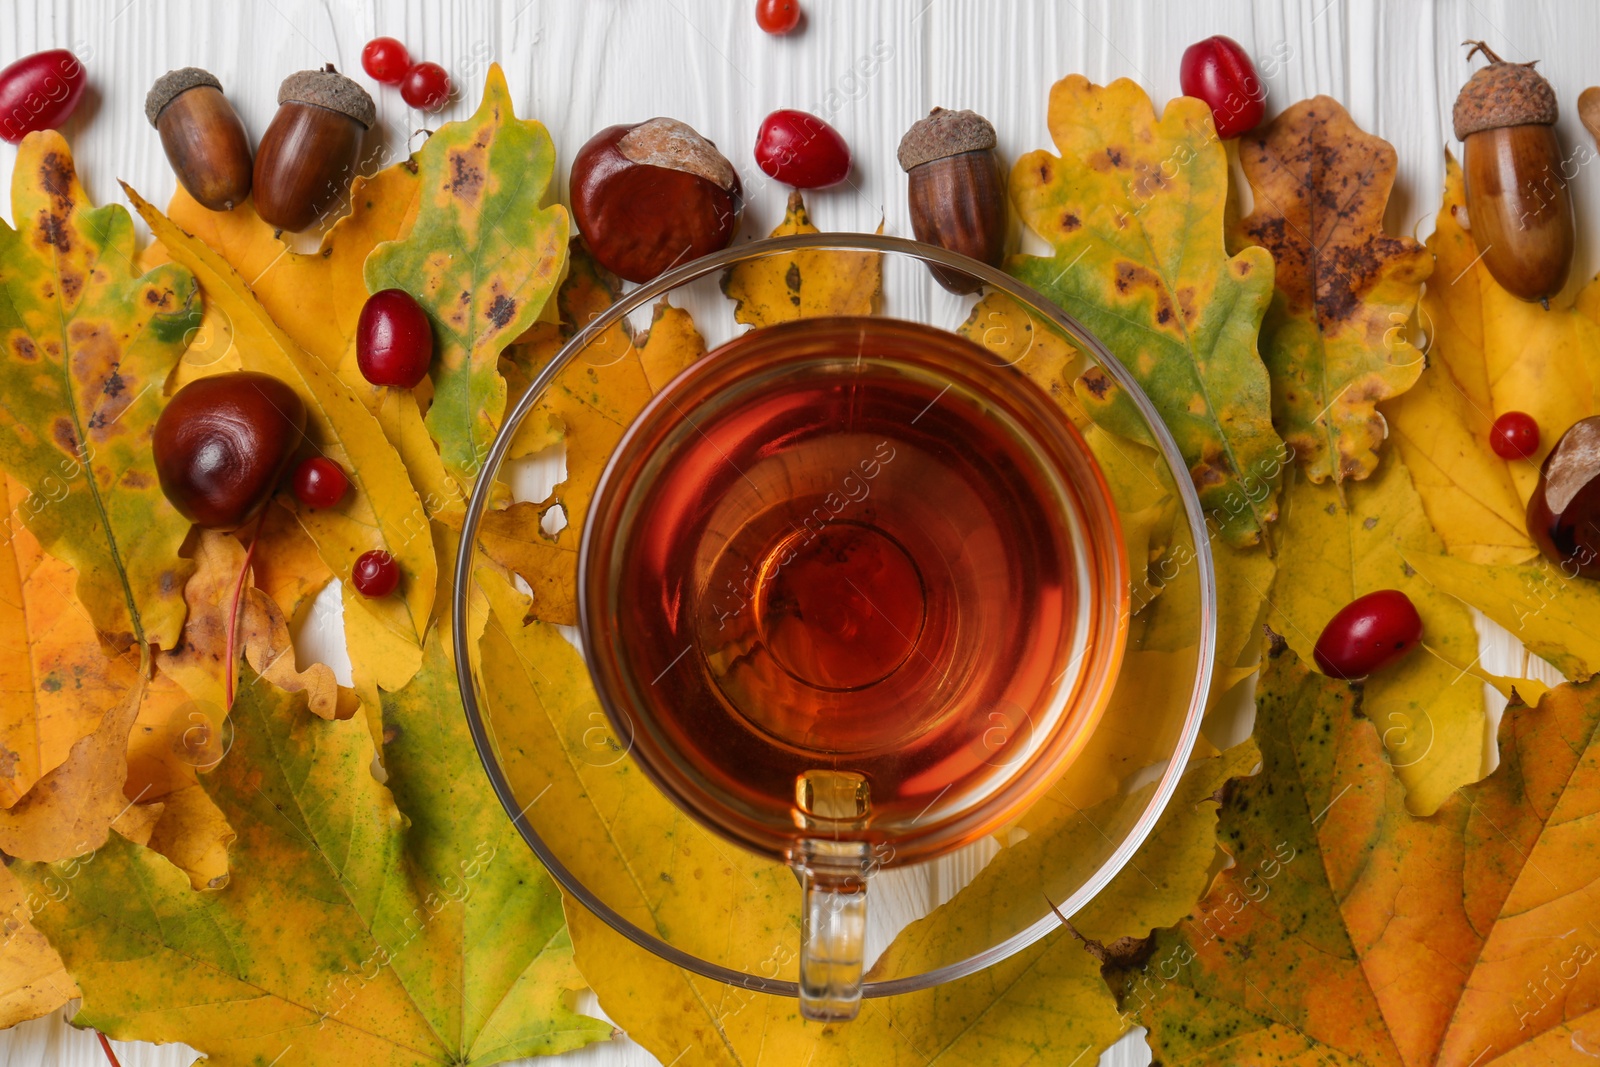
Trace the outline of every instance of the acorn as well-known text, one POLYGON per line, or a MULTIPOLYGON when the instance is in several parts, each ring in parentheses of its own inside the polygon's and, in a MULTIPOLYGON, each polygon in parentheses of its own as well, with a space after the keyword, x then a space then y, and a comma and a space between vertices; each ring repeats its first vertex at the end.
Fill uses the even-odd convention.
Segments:
MULTIPOLYGON (((949 110, 937 107, 907 130, 898 148, 897 159, 909 178, 909 207, 914 235, 919 241, 938 246, 997 267, 1003 259, 1006 234, 1006 192, 995 150, 997 140, 994 128, 985 118, 970 110, 949 110)), ((977 292, 983 283, 971 275, 929 263, 929 269, 940 284, 954 294, 977 292)))
POLYGON ((311 225, 322 213, 340 200, 356 171, 362 137, 375 121, 375 105, 364 89, 328 64, 325 69, 296 72, 282 82, 278 95, 279 108, 260 143, 255 162, 254 197, 259 216, 281 230, 300 231, 311 225))
POLYGON ((223 94, 217 77, 198 67, 185 67, 168 72, 156 80, 146 96, 145 111, 150 124, 158 130, 167 158, 181 184, 197 202, 214 211, 229 211, 249 195, 252 178, 252 159, 248 136, 238 115, 223 94))
POLYGON ((1454 134, 1464 142, 1464 168, 1468 222, 1486 267, 1501 286, 1518 298, 1544 304, 1565 285, 1574 249, 1575 227, 1569 190, 1560 172, 1563 155, 1554 127, 1559 112, 1555 92, 1531 63, 1506 63, 1482 41, 1469 41, 1468 60, 1481 51, 1491 63, 1475 72, 1458 96, 1453 109, 1454 134))

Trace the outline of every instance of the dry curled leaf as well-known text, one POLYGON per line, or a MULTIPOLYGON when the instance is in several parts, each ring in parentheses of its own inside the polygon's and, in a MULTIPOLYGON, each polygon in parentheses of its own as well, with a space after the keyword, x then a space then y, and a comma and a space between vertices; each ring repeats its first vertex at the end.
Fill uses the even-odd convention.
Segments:
MULTIPOLYGON (((1039 150, 1018 158, 1011 175, 1011 198, 1024 222, 1055 249, 1049 257, 1019 256, 1007 268, 1082 322, 1112 351, 1143 387, 1177 441, 1208 516, 1225 541, 1237 547, 1257 543, 1276 514, 1276 487, 1285 449, 1272 427, 1268 375, 1256 350, 1257 332, 1274 286, 1272 257, 1263 249, 1248 248, 1229 258, 1223 244, 1223 218, 1227 195, 1227 163, 1204 103, 1187 97, 1171 101, 1159 121, 1144 90, 1125 78, 1101 88, 1074 74, 1051 89, 1048 122, 1060 156, 1039 150)), ((1129 396, 1106 373, 1093 368, 1078 381, 1079 398, 1094 420, 1125 438, 1149 440, 1146 424, 1129 396)))
MULTIPOLYGON (((735 317, 738 322, 758 327, 809 317, 843 315, 870 315, 874 311, 882 286, 882 260, 878 253, 817 249, 798 251, 786 256, 771 255, 736 265, 721 280, 724 294, 736 302, 735 317)), ((819 232, 811 220, 799 189, 790 193, 784 220, 769 235, 775 237, 819 232)))
POLYGON ((1276 265, 1274 298, 1262 323, 1260 348, 1272 380, 1274 424, 1311 481, 1362 479, 1372 474, 1388 427, 1375 405, 1408 390, 1422 370, 1423 356, 1408 340, 1405 331, 1433 262, 1420 243, 1384 233, 1383 217, 1396 171, 1396 153, 1386 141, 1362 131, 1337 101, 1323 95, 1294 104, 1266 126, 1242 137, 1239 157, 1254 198, 1254 211, 1239 223, 1238 238, 1271 251, 1276 265))

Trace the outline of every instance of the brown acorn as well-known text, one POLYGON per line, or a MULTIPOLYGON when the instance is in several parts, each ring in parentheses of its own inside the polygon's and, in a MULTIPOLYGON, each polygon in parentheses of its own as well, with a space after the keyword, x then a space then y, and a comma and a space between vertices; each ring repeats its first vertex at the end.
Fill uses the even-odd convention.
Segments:
POLYGON ((1575 244, 1574 216, 1566 180, 1561 176, 1562 152, 1554 127, 1559 112, 1554 91, 1533 65, 1504 62, 1481 41, 1470 42, 1469 60, 1480 51, 1491 63, 1475 72, 1458 96, 1453 109, 1454 132, 1464 143, 1464 169, 1468 222, 1486 267, 1502 287, 1520 299, 1545 303, 1565 285, 1575 244))
POLYGON ((258 147, 254 172, 254 200, 259 216, 281 230, 299 231, 309 227, 322 213, 338 202, 355 174, 363 135, 375 120, 375 107, 370 96, 358 84, 338 73, 330 63, 324 70, 302 71, 285 78, 278 93, 279 108, 258 147))
MULTIPOLYGON (((914 235, 919 241, 951 250, 996 267, 1003 259, 1006 234, 1006 192, 995 150, 997 140, 993 125, 972 110, 935 109, 906 132, 898 148, 897 159, 909 177, 909 207, 914 235)), ((929 263, 931 274, 948 290, 959 295, 978 291, 982 283, 971 275, 929 263)))
POLYGON ((181 184, 197 202, 214 211, 229 211, 249 195, 252 179, 252 161, 249 140, 243 124, 221 90, 221 83, 210 73, 194 66, 167 72, 154 83, 147 95, 145 106, 148 121, 158 130, 167 158, 181 184))

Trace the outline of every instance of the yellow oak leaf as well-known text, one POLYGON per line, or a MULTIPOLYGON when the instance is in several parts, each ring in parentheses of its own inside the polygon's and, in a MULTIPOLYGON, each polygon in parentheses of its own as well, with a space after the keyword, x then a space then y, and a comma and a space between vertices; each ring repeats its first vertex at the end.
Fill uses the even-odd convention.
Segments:
MULTIPOLYGON (((734 316, 739 323, 761 326, 811 317, 839 315, 869 315, 874 312, 882 287, 882 260, 878 253, 816 249, 798 251, 786 256, 768 256, 736 265, 725 274, 721 284, 725 295, 736 302, 734 316)), ((770 233, 774 237, 820 232, 811 220, 799 189, 790 193, 784 220, 770 233)))
POLYGON ((431 616, 436 586, 437 564, 424 510, 400 456, 383 433, 376 419, 329 366, 300 347, 268 314, 237 272, 213 250, 186 234, 129 188, 130 199, 172 256, 195 273, 208 301, 227 313, 246 368, 271 374, 292 386, 305 402, 309 415, 307 436, 314 448, 341 465, 350 480, 350 492, 338 508, 300 511, 300 520, 335 575, 347 576, 356 557, 368 550, 387 550, 400 566, 401 585, 396 595, 378 600, 363 599, 359 609, 401 641, 418 648, 431 616))
POLYGON ((1274 425, 1312 482, 1367 478, 1376 467, 1387 427, 1375 404, 1410 389, 1423 368, 1423 357, 1407 339, 1405 331, 1432 266, 1432 257, 1417 241, 1384 233, 1383 218, 1396 170, 1396 152, 1385 140, 1361 131, 1338 101, 1320 96, 1291 105, 1269 124, 1240 138, 1239 157, 1254 198, 1254 210, 1236 228, 1240 242, 1265 247, 1275 260, 1275 293, 1261 328, 1261 351, 1272 381, 1274 425))
POLYGON ((120 704, 136 681, 136 659, 106 654, 87 612, 74 595, 78 574, 68 563, 45 554, 23 522, 23 513, 36 503, 18 481, 7 478, 0 501, 7 511, 0 533, 5 538, 0 547, 0 809, 12 806, 46 773, 63 763, 74 744, 94 731, 107 710, 120 704))
MULTIPOLYGON (((1262 248, 1246 248, 1230 258, 1223 242, 1229 168, 1204 102, 1185 97, 1169 102, 1159 120, 1145 90, 1125 78, 1103 87, 1073 74, 1051 88, 1047 123, 1059 153, 1030 151, 1016 161, 1009 180, 1012 201, 1025 224, 1052 246, 1051 256, 1016 256, 1006 268, 1075 317, 1107 346, 1145 391, 1175 438, 1208 516, 1227 543, 1239 547, 1260 543, 1276 514, 1276 482, 1285 447, 1272 428, 1269 378, 1257 350, 1257 333, 1273 291, 1273 258, 1262 248)), ((1075 385, 1081 402, 1096 422, 1125 438, 1148 441, 1147 424, 1128 393, 1100 368, 1090 368, 1075 385)))
POLYGON ((1516 564, 1532 559, 1536 549, 1526 535, 1523 510, 1537 480, 1539 462, 1568 426, 1600 409, 1600 326, 1582 311, 1600 302, 1600 291, 1583 293, 1579 309, 1525 303, 1503 290, 1484 267, 1467 219, 1462 171, 1453 157, 1447 157, 1444 196, 1428 246, 1438 263, 1421 301, 1421 323, 1432 338, 1427 351, 1429 365, 1416 390, 1384 406, 1407 464, 1412 467, 1423 506, 1451 552, 1478 564, 1516 564), (1541 428, 1541 450, 1532 462, 1500 460, 1489 447, 1489 428, 1498 416, 1514 409, 1532 414, 1541 428))
POLYGON ((1480 683, 1455 665, 1473 662, 1478 654, 1477 630, 1467 609, 1417 575, 1407 561, 1443 552, 1442 542, 1422 518, 1419 500, 1398 453, 1389 453, 1368 480, 1343 486, 1298 480, 1288 490, 1289 511, 1283 526, 1286 547, 1271 594, 1269 624, 1301 658, 1310 661, 1318 637, 1334 614, 1355 598, 1382 589, 1399 589, 1413 601, 1424 623, 1423 647, 1366 679, 1362 711, 1377 727, 1414 813, 1429 815, 1456 789, 1481 777, 1486 712, 1480 683))
POLYGON ((51 889, 58 893, 69 891, 69 882, 59 880, 43 892, 28 892, 6 867, 0 865, 0 935, 4 938, 0 954, 0 1030, 48 1014, 82 994, 65 968, 59 955, 31 922, 34 909, 51 906, 51 889))
POLYGON ((1053 323, 1038 319, 1004 292, 990 291, 980 298, 956 332, 985 347, 1004 363, 1015 366, 1049 395, 1081 432, 1090 425, 1089 417, 1072 386, 1088 365, 1086 358, 1053 323))

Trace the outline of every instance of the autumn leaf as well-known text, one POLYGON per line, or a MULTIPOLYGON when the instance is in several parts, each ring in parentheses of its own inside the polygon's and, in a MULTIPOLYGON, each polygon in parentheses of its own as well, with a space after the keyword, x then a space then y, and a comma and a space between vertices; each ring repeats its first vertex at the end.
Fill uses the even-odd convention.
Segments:
POLYGON ((92 208, 77 177, 70 151, 59 133, 47 130, 28 136, 18 151, 12 185, 12 213, 20 228, 0 225, 0 334, 5 348, 0 357, 0 463, 35 495, 23 508, 23 519, 46 551, 77 571, 77 596, 104 639, 123 648, 133 641, 171 647, 183 622, 182 583, 188 572, 178 552, 190 526, 159 490, 150 449, 154 423, 164 403, 162 385, 201 316, 194 278, 181 267, 164 266, 139 276, 134 265, 135 237, 129 213, 119 205, 92 208))
MULTIPOLYGON (((723 293, 736 303, 734 315, 737 322, 758 327, 809 317, 872 314, 882 289, 882 267, 880 254, 811 248, 785 256, 769 255, 733 266, 722 278, 723 293)), ((784 220, 769 235, 775 237, 819 232, 811 220, 799 189, 790 193, 784 220)))
POLYGON ((1432 265, 1432 256, 1417 241, 1384 233, 1383 218, 1396 170, 1395 150, 1383 139, 1364 133, 1336 100, 1323 96, 1294 104, 1266 126, 1241 138, 1239 157, 1254 198, 1255 210, 1238 225, 1240 242, 1267 248, 1276 263, 1274 299, 1262 324, 1260 347, 1272 381, 1274 424, 1312 482, 1365 478, 1375 470, 1387 427, 1375 404, 1404 392, 1420 375, 1424 359, 1404 334, 1432 265))
MULTIPOLYGON (((34 906, 47 906, 48 896, 28 893, 6 867, 0 866, 0 927, 3 932, 3 948, 0 952, 0 1030, 24 1021, 49 1014, 80 994, 73 980, 66 972, 59 955, 30 921, 34 906)), ((50 888, 59 890, 64 882, 50 888)))
POLYGON ((399 454, 385 437, 376 419, 326 363, 303 350, 275 323, 236 271, 213 250, 186 234, 129 188, 128 197, 172 256, 192 270, 202 286, 206 301, 227 315, 246 368, 271 374, 297 390, 309 412, 307 436, 316 449, 342 466, 352 489, 338 508, 299 512, 301 523, 316 542, 326 564, 338 576, 348 575, 355 559, 366 550, 387 550, 398 562, 402 577, 398 594, 380 600, 362 598, 358 608, 399 641, 417 649, 433 609, 437 568, 426 515, 399 454))
MULTIPOLYGON (((1054 248, 1054 256, 1018 256, 1007 268, 1073 315, 1109 347, 1151 398, 1179 445, 1208 515, 1230 545, 1255 544, 1276 515, 1276 476, 1285 448, 1272 429, 1268 376, 1256 349, 1257 333, 1273 289, 1272 257, 1263 249, 1249 247, 1230 259, 1223 246, 1223 217, 1227 194, 1227 162, 1204 103, 1187 97, 1171 101, 1158 122, 1146 92, 1126 78, 1102 88, 1072 74, 1051 90, 1048 120, 1060 157, 1039 150, 1018 159, 1011 176, 1011 197, 1025 223, 1054 248)), ((1078 380, 1079 397, 1095 421, 1126 438, 1149 440, 1144 421, 1128 396, 1097 368, 1078 380)))
MULTIPOLYGON (((650 331, 637 339, 624 321, 603 332, 565 367, 525 419, 518 436, 524 453, 555 438, 566 443, 566 476, 545 500, 485 512, 479 545, 489 558, 522 576, 533 590, 532 617, 562 625, 576 625, 577 548, 592 497, 605 465, 622 435, 659 386, 705 353, 706 346, 687 312, 663 302, 655 307, 650 331), (544 532, 544 521, 554 511, 559 519, 554 533, 544 532)), ((568 274, 559 295, 563 330, 570 336, 604 311, 620 295, 618 280, 593 260, 580 240, 573 241, 568 274)), ((537 350, 512 352, 529 379, 538 371, 533 359, 553 357, 559 346, 547 342, 537 350)))
POLYGON ((1004 292, 990 291, 980 298, 956 332, 988 349, 999 360, 1016 367, 1052 398, 1081 432, 1089 426, 1089 417, 1072 386, 1087 366, 1086 358, 1053 323, 1039 320, 1004 292))
POLYGON ((1600 670, 1600 587, 1589 580, 1564 573, 1563 569, 1541 558, 1529 564, 1492 566, 1407 551, 1404 558, 1430 585, 1478 609, 1521 641, 1532 653, 1548 661, 1572 681, 1586 681, 1600 670))
POLYGON ((365 275, 369 291, 400 287, 418 299, 434 324, 433 400, 425 419, 450 475, 469 492, 506 409, 506 386, 498 368, 500 352, 537 320, 561 278, 570 223, 565 207, 543 207, 554 168, 554 145, 539 122, 516 119, 501 67, 491 64, 480 108, 470 119, 445 125, 433 133, 417 156, 421 196, 415 223, 405 238, 379 245, 366 260, 365 275))
POLYGON ((44 553, 21 519, 29 505, 27 490, 13 479, 6 479, 9 496, 0 494, 7 515, 0 526, 4 541, 0 546, 0 809, 14 805, 42 775, 60 765, 76 742, 93 732, 107 710, 121 704, 137 681, 137 657, 106 655, 89 615, 72 594, 78 577, 71 565, 44 553))
MULTIPOLYGON (((68 876, 62 867, 17 863, 11 869, 36 894, 53 880, 69 880, 71 892, 34 912, 33 921, 57 949, 83 991, 83 1008, 74 1020, 123 1040, 185 1040, 219 1064, 426 1064, 481 1063, 572 1048, 609 1034, 609 1027, 579 1018, 560 1004, 564 993, 581 982, 566 957, 565 937, 547 919, 512 918, 531 899, 503 867, 523 862, 510 824, 500 818, 493 838, 423 836, 400 814, 390 793, 371 773, 374 750, 364 717, 328 722, 309 715, 302 698, 256 682, 246 672, 234 710, 235 747, 202 784, 239 835, 232 851, 232 876, 224 889, 196 893, 185 874, 154 852, 117 837, 68 876), (488 969, 503 969, 512 957, 534 960, 505 1003, 473 1001, 492 1023, 480 1028, 464 1022, 463 989, 440 979, 439 966, 458 951, 460 914, 468 908, 500 916, 501 926, 479 925, 488 969), (497 1027, 532 1001, 543 1015, 544 1029, 497 1027)), ((441 729, 465 731, 453 714, 439 717, 441 729)), ((462 783, 454 775, 438 784, 444 790, 462 783)))
POLYGON ((1282 525, 1284 545, 1271 595, 1269 623, 1301 658, 1310 661, 1316 641, 1329 620, 1350 601, 1380 589, 1399 589, 1413 601, 1423 621, 1425 647, 1365 680, 1363 711, 1378 727, 1412 811, 1429 815, 1457 788, 1480 778, 1486 715, 1481 684, 1460 669, 1478 658, 1477 632, 1468 609, 1415 574, 1407 560, 1440 555, 1444 546, 1422 517, 1419 501, 1398 454, 1390 453, 1368 480, 1343 486, 1296 481, 1286 492, 1287 514, 1282 525))
POLYGON ((1537 551, 1526 535, 1524 508, 1537 480, 1540 461, 1567 426, 1600 410, 1600 326, 1581 310, 1600 302, 1600 289, 1592 282, 1580 296, 1580 308, 1548 308, 1514 298, 1497 284, 1486 268, 1466 222, 1463 178, 1459 164, 1447 155, 1444 197, 1428 245, 1438 263, 1421 301, 1422 325, 1430 333, 1429 366, 1415 391, 1384 406, 1402 453, 1413 471, 1424 507, 1452 553, 1476 563, 1504 565, 1527 562, 1537 551), (1502 460, 1489 447, 1489 429, 1496 417, 1514 409, 1531 414, 1543 430, 1540 453, 1530 462, 1502 460))
POLYGON ((1185 920, 1155 935, 1134 963, 1107 972, 1125 1010, 1146 1028, 1157 1061, 1201 1066, 1252 1062, 1441 1065, 1589 1062, 1583 1034, 1594 1017, 1598 989, 1584 966, 1597 957, 1593 894, 1597 799, 1591 775, 1600 699, 1595 686, 1562 686, 1533 709, 1512 705, 1501 724, 1499 769, 1445 801, 1431 818, 1412 817, 1383 751, 1379 725, 1361 713, 1361 691, 1309 671, 1282 645, 1269 657, 1260 689, 1257 731, 1264 767, 1226 792, 1217 833, 1234 860, 1185 920))

